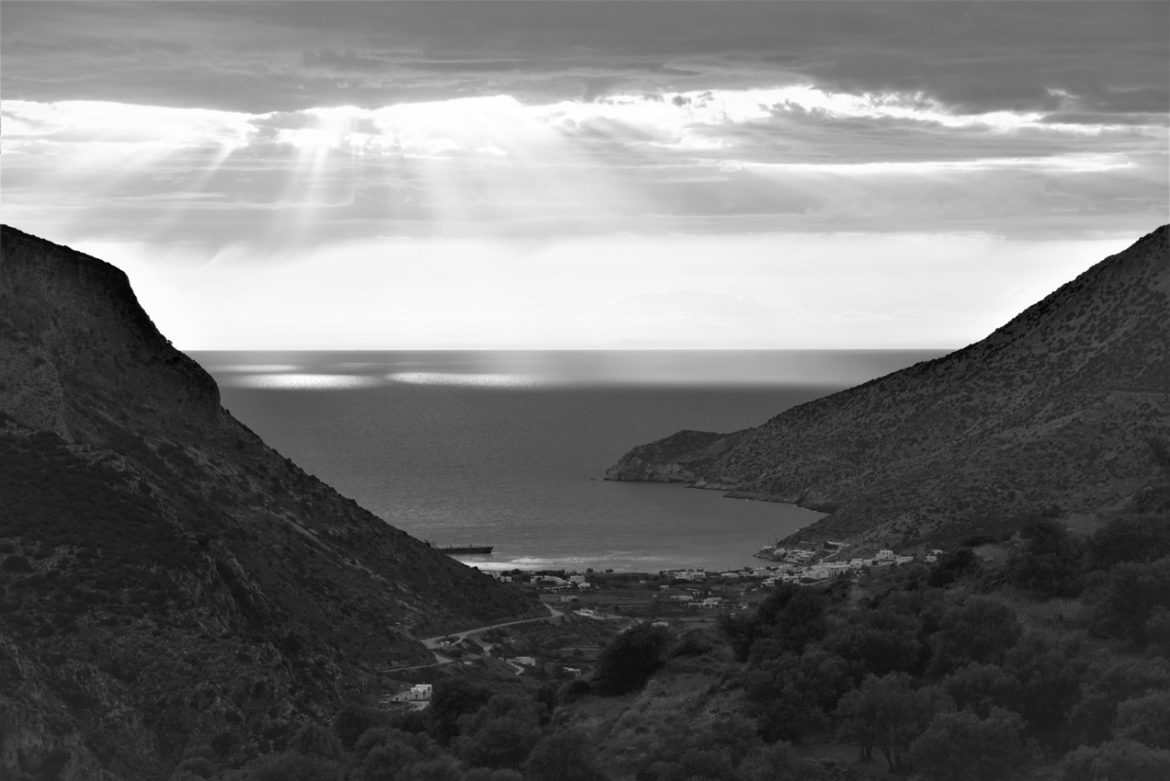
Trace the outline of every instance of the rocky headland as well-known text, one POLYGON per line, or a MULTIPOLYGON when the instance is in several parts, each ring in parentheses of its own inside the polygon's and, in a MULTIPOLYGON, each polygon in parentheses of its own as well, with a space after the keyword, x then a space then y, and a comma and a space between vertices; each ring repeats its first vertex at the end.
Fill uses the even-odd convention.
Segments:
POLYGON ((785 411, 758 427, 729 434, 687 431, 633 449, 606 473, 610 480, 681 482, 742 497, 794 503, 829 515, 789 538, 789 542, 835 539, 873 547, 939 546, 976 535, 1004 533, 1035 514, 1062 514, 1074 518, 1121 506, 1146 488, 1170 481, 1170 227, 1164 226, 1094 266, 980 341, 953 353, 785 411))

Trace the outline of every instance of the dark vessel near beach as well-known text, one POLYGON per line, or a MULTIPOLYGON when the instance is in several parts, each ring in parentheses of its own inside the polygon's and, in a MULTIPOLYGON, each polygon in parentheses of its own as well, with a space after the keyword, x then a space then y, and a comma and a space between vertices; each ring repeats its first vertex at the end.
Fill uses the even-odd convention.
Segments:
POLYGON ((449 554, 459 554, 468 555, 470 554, 489 555, 493 552, 494 546, 439 546, 434 549, 449 554))

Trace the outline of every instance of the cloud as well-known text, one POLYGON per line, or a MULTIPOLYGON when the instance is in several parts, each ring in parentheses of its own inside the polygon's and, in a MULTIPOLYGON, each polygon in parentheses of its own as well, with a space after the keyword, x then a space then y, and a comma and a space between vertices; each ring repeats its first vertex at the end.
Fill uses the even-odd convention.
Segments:
POLYGON ((742 88, 809 82, 831 91, 923 93, 963 113, 1071 110, 1117 114, 1167 112, 1168 8, 1164 3, 1065 2, 1003 3, 836 2, 832 3, 524 3, 502 2, 432 3, 305 2, 225 3, 119 3, 102 1, 83 3, 6 2, 3 41, 5 67, 0 85, 8 96, 35 100, 90 99, 263 112, 342 103, 372 107, 393 103, 508 92, 526 103, 597 97, 624 92, 742 88))
POLYGON ((258 114, 93 102, 5 101, 3 132, 6 211, 29 221, 124 236, 147 230, 161 239, 244 242, 270 248, 351 236, 456 234, 528 235, 664 229, 697 232, 758 229, 757 219, 786 230, 970 230, 1007 232, 1065 230, 1092 231, 1107 223, 1145 226, 1167 210, 1166 122, 1148 125, 1047 122, 1036 113, 957 114, 921 94, 854 95, 797 87, 625 95, 531 106, 506 95, 393 105, 372 109, 338 105, 258 114))

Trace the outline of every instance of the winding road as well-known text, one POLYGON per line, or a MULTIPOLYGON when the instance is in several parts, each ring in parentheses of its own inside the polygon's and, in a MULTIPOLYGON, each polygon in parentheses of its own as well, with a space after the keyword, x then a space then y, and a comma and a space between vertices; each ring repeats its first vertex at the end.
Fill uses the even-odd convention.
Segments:
POLYGON ((390 673, 432 668, 452 663, 457 660, 440 654, 439 649, 442 641, 453 637, 458 642, 470 636, 496 629, 536 622, 555 621, 563 616, 563 612, 556 609, 546 603, 544 607, 548 610, 550 615, 542 617, 505 622, 484 626, 458 632, 447 633, 420 640, 427 649, 431 651, 435 658, 435 662, 427 664, 392 668, 381 671, 385 673, 390 673))

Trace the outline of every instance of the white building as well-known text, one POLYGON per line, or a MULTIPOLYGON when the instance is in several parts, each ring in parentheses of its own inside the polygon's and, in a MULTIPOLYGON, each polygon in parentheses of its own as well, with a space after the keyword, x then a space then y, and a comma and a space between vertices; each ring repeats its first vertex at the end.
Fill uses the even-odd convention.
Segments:
POLYGON ((391 699, 396 702, 427 702, 431 699, 432 691, 432 684, 428 683, 415 684, 409 689, 394 695, 391 699))

